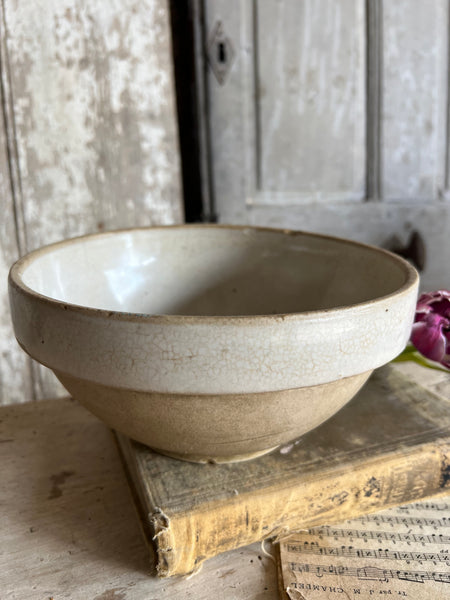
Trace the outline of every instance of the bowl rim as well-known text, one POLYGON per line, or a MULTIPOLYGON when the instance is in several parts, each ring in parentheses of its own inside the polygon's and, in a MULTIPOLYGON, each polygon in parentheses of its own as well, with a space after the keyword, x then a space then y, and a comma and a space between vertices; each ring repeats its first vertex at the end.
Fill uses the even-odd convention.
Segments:
POLYGON ((390 251, 373 245, 335 236, 307 231, 263 226, 201 223, 164 225, 123 228, 81 235, 47 244, 27 253, 16 261, 9 270, 8 279, 9 286, 37 301, 62 310, 127 322, 176 323, 184 324, 193 323, 211 323, 224 325, 238 321, 246 321, 255 324, 280 320, 312 320, 325 315, 330 316, 366 309, 408 293, 419 283, 419 275, 416 269, 406 260, 390 251), (78 243, 83 241, 139 231, 162 231, 177 229, 218 229, 263 232, 323 239, 368 250, 375 253, 384 255, 386 259, 396 263, 403 270, 405 277, 403 284, 391 293, 362 302, 309 311, 286 313, 246 315, 193 315, 138 313, 99 308, 59 300, 38 292, 28 286, 23 280, 22 275, 28 265, 42 255, 50 252, 54 249, 78 243))

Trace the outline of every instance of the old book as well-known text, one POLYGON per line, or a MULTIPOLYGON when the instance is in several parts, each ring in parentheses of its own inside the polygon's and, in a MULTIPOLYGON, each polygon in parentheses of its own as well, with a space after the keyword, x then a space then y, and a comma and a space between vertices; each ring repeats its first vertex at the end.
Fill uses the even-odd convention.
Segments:
POLYGON ((326 525, 299 532, 280 542, 278 549, 280 596, 283 600, 333 600, 337 598, 403 597, 412 600, 448 600, 450 594, 450 495, 436 499, 404 505, 332 525, 326 525))
POLYGON ((196 464, 179 461, 157 454, 146 447, 119 435, 119 444, 143 517, 143 521, 156 550, 158 575, 165 576, 188 574, 196 570, 204 560, 222 552, 268 538, 280 538, 300 529, 351 518, 442 493, 450 489, 450 404, 444 399, 409 381, 390 365, 376 371, 358 395, 329 421, 291 445, 249 462, 230 464, 196 464))

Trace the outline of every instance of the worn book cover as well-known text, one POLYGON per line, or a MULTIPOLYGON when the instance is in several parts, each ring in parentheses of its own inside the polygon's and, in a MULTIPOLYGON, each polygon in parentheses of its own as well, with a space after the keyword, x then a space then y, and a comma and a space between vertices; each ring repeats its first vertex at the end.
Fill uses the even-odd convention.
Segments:
POLYGON ((282 538, 298 530, 360 516, 387 508, 450 491, 450 402, 409 381, 389 365, 376 371, 354 399, 323 425, 288 446, 251 461, 232 464, 197 464, 180 461, 159 454, 119 434, 118 441, 148 536, 155 548, 158 574, 162 577, 192 573, 206 559, 222 552, 268 538, 282 538))

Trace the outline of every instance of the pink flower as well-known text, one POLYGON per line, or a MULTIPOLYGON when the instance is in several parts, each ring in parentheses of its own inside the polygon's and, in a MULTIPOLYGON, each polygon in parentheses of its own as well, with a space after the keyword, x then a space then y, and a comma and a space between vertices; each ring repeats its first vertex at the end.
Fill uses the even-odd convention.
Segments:
POLYGON ((450 369, 450 292, 446 290, 434 291, 436 292, 424 293, 419 297, 416 310, 415 321, 412 330, 411 341, 417 350, 427 358, 437 362, 450 369))

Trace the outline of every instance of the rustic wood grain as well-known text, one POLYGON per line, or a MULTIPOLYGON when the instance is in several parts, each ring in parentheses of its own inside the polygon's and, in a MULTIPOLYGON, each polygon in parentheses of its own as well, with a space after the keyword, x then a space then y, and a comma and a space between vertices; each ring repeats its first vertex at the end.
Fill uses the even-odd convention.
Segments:
POLYGON ((206 2, 203 37, 208 44, 218 22, 234 46, 235 57, 225 83, 219 84, 211 67, 206 70, 206 125, 210 134, 205 148, 210 160, 211 194, 219 222, 281 227, 326 233, 392 248, 393 236, 405 244, 413 230, 418 230, 425 241, 427 256, 422 279, 423 289, 445 288, 450 280, 450 194, 444 188, 448 141, 447 100, 448 76, 448 4, 441 0, 426 5, 418 1, 396 3, 374 0, 368 3, 340 0, 331 4, 288 1, 260 3, 237 3, 231 10, 229 1, 206 2), (348 73, 353 86, 339 88, 341 69, 348 73), (367 45, 366 60, 360 58, 362 37, 367 45), (367 81, 366 96, 360 82, 362 76, 367 81), (367 160, 363 178, 360 169, 365 156, 367 160), (345 50, 346 59, 333 62, 345 50), (324 119, 322 123, 315 120, 319 113, 324 119), (366 181, 362 196, 360 182, 366 181), (338 164, 342 179, 335 173, 338 164), (322 40, 327 31, 327 44, 322 40))
POLYGON ((214 53, 214 33, 219 23, 234 50, 234 57, 225 81, 220 84, 211 67, 206 70, 207 120, 210 134, 208 151, 211 167, 212 190, 220 222, 246 223, 255 207, 274 207, 288 223, 292 207, 318 205, 351 201, 358 205, 365 196, 366 123, 365 48, 365 3, 358 0, 340 0, 331 6, 325 2, 297 2, 290 0, 265 3, 237 3, 231 11, 228 1, 205 2, 204 36, 209 56, 214 53))
POLYGON ((396 370, 397 370, 419 385, 425 387, 434 393, 437 394, 448 401, 450 409, 450 373, 447 371, 430 369, 416 364, 412 362, 403 362, 394 364, 396 370))
POLYGON ((255 42, 257 46, 255 103, 256 113, 259 117, 258 130, 259 145, 257 156, 260 173, 260 190, 273 193, 262 196, 259 201, 267 200, 276 201, 273 192, 294 192, 298 201, 302 195, 333 198, 337 197, 363 199, 365 194, 365 39, 364 31, 365 5, 359 0, 341 0, 330 4, 327 0, 309 0, 299 3, 287 1, 256 3, 255 26, 255 42))
MULTIPOLYGON (((10 265, 20 256, 21 242, 17 233, 16 224, 17 219, 11 182, 13 165, 12 158, 14 151, 14 138, 13 131, 5 129, 5 119, 0 119, 0 207, 1 211, 0 220, 0 403, 2 398, 7 398, 12 402, 21 402, 26 398, 30 398, 32 393, 30 361, 16 343, 14 338, 10 316, 7 292, 7 276, 10 265)), ((0 3, 0 96, 3 115, 10 114, 10 89, 8 77, 4 66, 7 61, 5 41, 4 14, 0 3)))
POLYGON ((0 459, 2 467, 0 526, 2 533, 0 552, 0 575, 1 595, 4 600, 25 600, 70 598, 74 600, 113 600, 184 599, 207 600, 214 598, 245 600, 277 599, 275 566, 258 544, 211 559, 197 575, 189 579, 160 580, 155 578, 147 547, 139 529, 138 520, 112 435, 106 427, 76 403, 65 398, 0 408, 0 459))
MULTIPOLYGON (((157 580, 152 574, 153 567, 133 509, 133 503, 112 436, 108 429, 75 402, 65 399, 0 407, 0 459, 2 466, 2 484, 0 488, 0 527, 3 535, 0 550, 0 582, 2 598, 6 600, 25 600, 70 598, 74 600, 113 600, 184 599, 208 600, 212 598, 244 600, 277 599, 276 566, 262 553, 260 545, 254 545, 210 559, 199 573, 190 579, 157 580)), ((450 381, 449 375, 402 363, 395 368, 419 380, 422 385, 432 387, 450 381)), ((24 392, 22 401, 31 400, 24 392)))
POLYGON ((448 2, 440 0, 425 4, 419 0, 403 0, 395 2, 383 1, 382 34, 383 38, 382 71, 382 196, 392 200, 410 198, 416 200, 437 199, 443 188, 445 171, 445 155, 448 52, 447 44, 448 28, 448 2))
POLYGON ((108 3, 52 0, 27 4, 8 2, 6 6, 9 57, 27 238, 28 251, 42 244, 85 232, 139 224, 170 223, 181 220, 175 112, 174 112, 167 8, 164 1, 150 0, 143 2, 123 0, 108 3))
MULTIPOLYGON (((168 9, 166 0, 115 0, 111 2, 72 0, 25 3, 5 0, 3 7, 4 26, 2 76, 10 85, 10 107, 4 113, 12 150, 10 157, 16 232, 11 226, 11 234, 22 240, 20 254, 59 239, 91 232, 134 226, 182 222, 180 175, 168 9)), ((50 372, 34 365, 34 385, 36 398, 60 394, 62 389, 50 372)), ((11 335, 6 335, 0 343, 10 362, 17 355, 11 335)))

